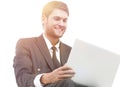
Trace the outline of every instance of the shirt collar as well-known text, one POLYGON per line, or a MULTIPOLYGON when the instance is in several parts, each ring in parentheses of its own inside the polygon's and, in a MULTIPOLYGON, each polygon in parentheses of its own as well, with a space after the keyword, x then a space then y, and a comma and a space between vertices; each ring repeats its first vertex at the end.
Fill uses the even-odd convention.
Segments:
MULTIPOLYGON (((43 33, 43 37, 45 41, 48 48, 48 49, 52 49, 51 48, 53 45, 51 43, 43 33)), ((60 40, 55 46, 57 49, 58 50, 60 46, 60 40)))

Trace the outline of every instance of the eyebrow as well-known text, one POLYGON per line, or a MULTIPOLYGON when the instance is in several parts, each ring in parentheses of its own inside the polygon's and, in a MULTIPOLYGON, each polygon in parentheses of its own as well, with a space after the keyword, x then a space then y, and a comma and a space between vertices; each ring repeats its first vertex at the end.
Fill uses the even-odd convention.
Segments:
POLYGON ((59 16, 55 16, 52 18, 57 18, 65 20, 69 19, 67 18, 63 18, 59 16))

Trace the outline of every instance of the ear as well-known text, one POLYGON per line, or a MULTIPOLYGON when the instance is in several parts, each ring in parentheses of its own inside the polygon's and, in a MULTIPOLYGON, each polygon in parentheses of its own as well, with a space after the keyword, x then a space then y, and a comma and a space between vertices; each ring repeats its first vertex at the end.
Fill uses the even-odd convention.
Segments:
POLYGON ((47 18, 45 15, 42 15, 42 19, 41 17, 42 21, 42 25, 43 24, 46 22, 47 18))

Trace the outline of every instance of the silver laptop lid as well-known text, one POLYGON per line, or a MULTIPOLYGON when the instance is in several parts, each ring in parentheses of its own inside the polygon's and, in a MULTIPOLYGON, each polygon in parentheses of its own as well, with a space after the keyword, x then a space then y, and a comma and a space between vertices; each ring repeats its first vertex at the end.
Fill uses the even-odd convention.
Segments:
POLYGON ((67 65, 71 66, 74 69, 76 73, 75 75, 72 79, 77 83, 89 86, 90 87, 112 87, 112 85, 117 69, 120 62, 120 56, 116 54, 106 50, 93 45, 77 39, 75 42, 71 51, 67 65))

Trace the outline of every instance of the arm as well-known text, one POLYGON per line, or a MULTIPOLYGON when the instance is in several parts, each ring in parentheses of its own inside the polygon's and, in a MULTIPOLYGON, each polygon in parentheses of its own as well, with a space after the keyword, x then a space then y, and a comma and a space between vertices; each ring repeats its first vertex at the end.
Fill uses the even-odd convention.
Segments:
POLYGON ((29 86, 34 87, 34 86, 33 82, 35 77, 36 77, 36 74, 33 73, 32 68, 32 63, 29 49, 26 44, 27 43, 22 40, 19 40, 16 46, 16 54, 14 59, 14 63, 13 68, 14 66, 15 75, 18 86, 19 87, 28 87, 29 86))

